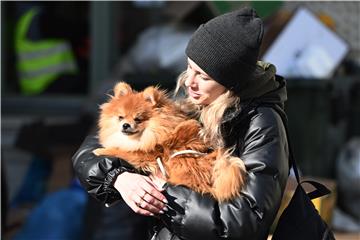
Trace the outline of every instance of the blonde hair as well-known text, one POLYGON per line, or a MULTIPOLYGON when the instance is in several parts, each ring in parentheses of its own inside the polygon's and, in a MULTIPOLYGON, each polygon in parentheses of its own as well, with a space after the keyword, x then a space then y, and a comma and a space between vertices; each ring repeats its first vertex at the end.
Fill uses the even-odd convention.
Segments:
POLYGON ((225 144, 221 130, 222 119, 226 109, 230 107, 235 107, 239 106, 240 101, 239 97, 234 95, 232 91, 228 90, 222 94, 210 104, 205 106, 200 106, 193 103, 187 95, 186 90, 185 83, 187 76, 187 72, 183 71, 179 76, 177 80, 177 85, 174 92, 175 96, 179 96, 180 90, 183 90, 182 94, 184 98, 177 101, 180 106, 180 108, 190 116, 194 118, 198 118, 203 125, 200 135, 206 143, 207 142, 210 146, 217 147, 224 147, 225 144))

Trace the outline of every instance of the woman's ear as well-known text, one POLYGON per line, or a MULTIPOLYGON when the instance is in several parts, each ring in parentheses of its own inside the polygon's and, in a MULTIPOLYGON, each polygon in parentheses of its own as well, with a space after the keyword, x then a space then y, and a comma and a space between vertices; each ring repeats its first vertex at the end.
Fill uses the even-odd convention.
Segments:
POLYGON ((124 96, 129 94, 133 92, 133 91, 130 85, 124 82, 120 82, 116 84, 114 88, 114 96, 117 97, 124 96))
POLYGON ((156 87, 150 86, 152 87, 147 87, 143 92, 144 99, 149 102, 154 106, 156 106, 160 105, 166 101, 167 97, 165 92, 161 90, 156 87))

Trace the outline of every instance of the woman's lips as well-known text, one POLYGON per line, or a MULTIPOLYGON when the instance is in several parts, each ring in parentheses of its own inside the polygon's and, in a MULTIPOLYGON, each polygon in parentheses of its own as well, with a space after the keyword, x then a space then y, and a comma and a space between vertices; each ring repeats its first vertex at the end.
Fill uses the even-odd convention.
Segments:
POLYGON ((188 89, 188 93, 192 98, 197 99, 201 97, 201 95, 197 93, 196 93, 189 88, 188 89))

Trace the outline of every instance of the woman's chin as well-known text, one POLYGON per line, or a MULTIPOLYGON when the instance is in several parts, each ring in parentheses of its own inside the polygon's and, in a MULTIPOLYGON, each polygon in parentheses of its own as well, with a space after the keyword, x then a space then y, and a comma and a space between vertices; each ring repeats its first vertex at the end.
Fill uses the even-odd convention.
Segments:
POLYGON ((206 97, 200 96, 192 97, 194 96, 189 96, 191 101, 195 104, 198 105, 206 105, 206 97))

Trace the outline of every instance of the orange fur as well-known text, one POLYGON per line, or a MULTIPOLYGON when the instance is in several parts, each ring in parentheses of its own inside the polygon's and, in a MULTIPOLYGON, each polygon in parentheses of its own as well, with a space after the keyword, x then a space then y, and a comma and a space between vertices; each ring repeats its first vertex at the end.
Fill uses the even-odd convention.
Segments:
POLYGON ((244 181, 245 166, 239 158, 231 156, 229 152, 224 149, 217 149, 210 151, 206 144, 199 138, 200 125, 197 121, 189 119, 181 111, 167 96, 165 92, 151 86, 140 92, 134 92, 127 83, 121 82, 114 87, 114 96, 106 103, 102 105, 99 123, 99 140, 103 147, 93 151, 97 155, 115 156, 124 159, 138 169, 152 173, 156 173, 158 169, 156 158, 161 158, 168 175, 167 182, 177 185, 184 185, 191 188, 200 193, 210 193, 219 201, 228 200, 238 195, 244 181), (205 155, 183 154, 169 159, 174 152, 188 149, 206 153, 205 155))

